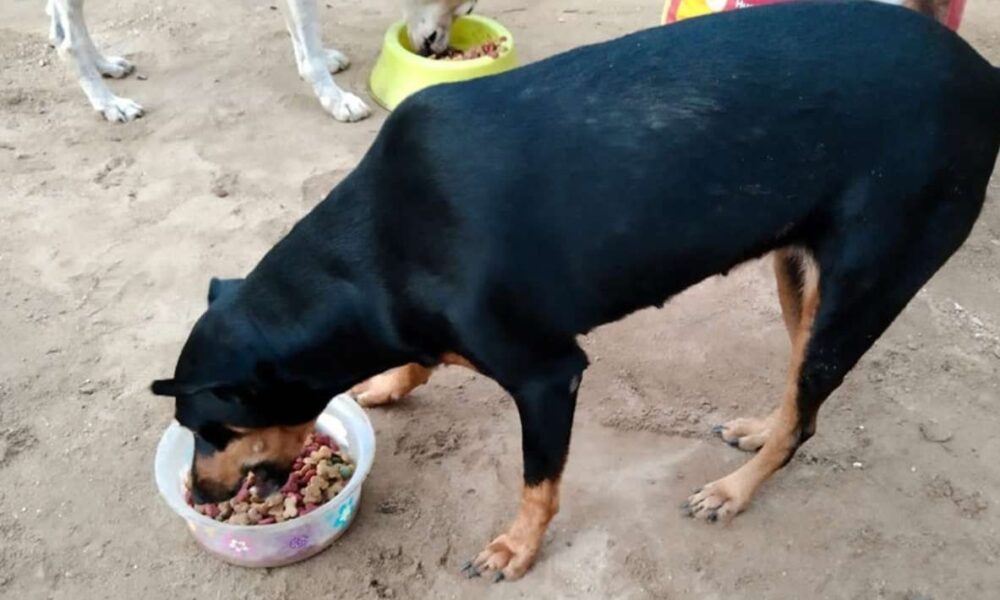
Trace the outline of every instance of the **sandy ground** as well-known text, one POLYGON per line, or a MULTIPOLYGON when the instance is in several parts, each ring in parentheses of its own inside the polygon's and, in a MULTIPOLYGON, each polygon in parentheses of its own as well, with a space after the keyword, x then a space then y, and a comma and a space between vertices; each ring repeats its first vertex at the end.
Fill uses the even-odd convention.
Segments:
MULTIPOLYGON (((46 20, 39 0, 6 0, 0 7, 0 471, 0 596, 11 598, 846 598, 988 598, 1000 591, 1000 408, 1000 180, 995 176, 983 216, 967 245, 914 301, 823 410, 819 433, 731 526, 713 526, 683 518, 677 507, 692 488, 736 468, 747 456, 711 438, 708 427, 725 418, 769 411, 783 383, 787 344, 768 266, 760 262, 696 287, 660 310, 648 310, 595 332, 584 341, 594 363, 584 380, 563 502, 536 567, 524 581, 495 585, 459 577, 458 569, 512 517, 520 477, 519 438, 514 407, 497 386, 458 369, 445 370, 407 402, 372 413, 380 448, 356 524, 333 548, 306 563, 272 571, 229 567, 203 555, 154 490, 151 469, 155 443, 172 416, 172 404, 145 391, 149 380, 170 374, 180 345, 203 306, 210 275, 239 276, 359 160, 386 114, 355 125, 340 125, 324 114, 297 75, 281 17, 264 3, 175 1, 170 3, 90 2, 88 18, 100 47, 135 58, 143 76, 112 84, 117 93, 139 99, 150 112, 141 122, 118 127, 98 120, 46 41, 46 20)), ((483 0, 480 12, 500 18, 515 32, 525 61, 657 23, 660 6, 647 0, 483 0)), ((325 0, 324 33, 355 60, 340 83, 362 92, 382 33, 399 9, 390 1, 325 0)), ((963 33, 981 51, 1000 64, 1000 2, 971 0, 963 33)))

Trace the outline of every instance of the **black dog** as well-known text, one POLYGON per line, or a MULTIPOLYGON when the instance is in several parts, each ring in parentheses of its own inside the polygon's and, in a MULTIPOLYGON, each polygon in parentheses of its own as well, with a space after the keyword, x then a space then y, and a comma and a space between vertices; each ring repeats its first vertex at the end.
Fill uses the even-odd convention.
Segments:
POLYGON ((814 432, 817 409, 920 288, 966 239, 980 211, 1000 144, 1000 74, 955 34, 913 11, 872 3, 797 3, 733 12, 650 30, 566 53, 504 75, 429 89, 406 102, 391 116, 357 169, 268 253, 244 281, 213 282, 209 304, 182 351, 174 379, 154 383, 154 393, 177 397, 176 419, 195 432, 194 491, 199 499, 221 500, 235 490, 243 471, 260 468, 280 478, 327 399, 389 368, 399 389, 374 401, 403 394, 442 362, 463 363, 498 381, 515 399, 523 430, 524 485, 520 512, 510 529, 487 546, 467 570, 517 578, 531 565, 558 503, 559 478, 567 455, 578 385, 588 361, 574 337, 646 306, 659 305, 691 285, 774 250, 780 299, 794 350, 781 406, 767 419, 734 421, 719 429, 724 439, 744 449, 761 449, 744 467, 690 496, 690 513, 713 522, 744 510, 754 492, 814 432))

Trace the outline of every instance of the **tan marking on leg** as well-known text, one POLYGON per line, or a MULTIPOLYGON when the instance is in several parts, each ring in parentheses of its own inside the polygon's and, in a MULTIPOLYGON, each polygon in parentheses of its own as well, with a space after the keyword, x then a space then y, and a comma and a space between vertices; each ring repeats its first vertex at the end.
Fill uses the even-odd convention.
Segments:
POLYGON ((520 508, 517 516, 507 532, 494 539, 473 561, 473 567, 478 571, 490 571, 501 573, 505 579, 518 579, 533 565, 548 525, 559 509, 559 480, 543 481, 535 486, 523 486, 520 508))
POLYGON ((467 359, 457 354, 449 352, 442 355, 441 360, 442 364, 461 366, 474 371, 478 372, 478 369, 467 359))
MULTIPOLYGON (((415 388, 426 383, 430 377, 434 367, 424 367, 416 363, 411 363, 390 370, 369 379, 353 387, 350 392, 361 405, 368 407, 377 406, 401 399, 407 395, 415 388)), ((472 363, 458 354, 449 352, 441 355, 441 364, 462 366, 471 370, 478 371, 472 363)))
POLYGON ((689 497, 686 506, 692 516, 712 521, 730 519, 747 507, 754 493, 772 474, 783 466, 794 451, 798 442, 800 422, 797 403, 800 371, 808 345, 813 322, 820 302, 819 289, 819 273, 814 262, 809 260, 804 271, 802 317, 793 336, 793 346, 783 402, 777 411, 769 417, 769 435, 757 454, 747 463, 732 473, 703 487, 689 497))
POLYGON ((771 414, 763 418, 739 418, 729 421, 718 427, 716 431, 727 444, 745 451, 754 452, 760 449, 768 439, 780 409, 775 409, 771 414))
MULTIPOLYGON (((777 289, 783 317, 793 349, 798 342, 803 323, 804 287, 810 286, 814 288, 818 281, 818 274, 815 263, 805 250, 789 247, 774 251, 773 264, 777 285, 777 289)), ((764 418, 747 417, 734 419, 719 426, 714 429, 727 444, 745 451, 755 452, 762 447, 770 436, 775 421, 779 418, 780 407, 764 418)))
POLYGON ((412 363, 392 369, 363 382, 352 388, 351 393, 360 404, 367 407, 382 405, 397 400, 409 394, 412 390, 428 381, 432 372, 432 368, 424 367, 416 363, 412 363))
POLYGON ((801 271, 793 273, 791 269, 800 269, 800 258, 793 249, 785 248, 774 251, 773 264, 782 313, 790 339, 794 342, 794 338, 802 319, 802 306, 801 271))

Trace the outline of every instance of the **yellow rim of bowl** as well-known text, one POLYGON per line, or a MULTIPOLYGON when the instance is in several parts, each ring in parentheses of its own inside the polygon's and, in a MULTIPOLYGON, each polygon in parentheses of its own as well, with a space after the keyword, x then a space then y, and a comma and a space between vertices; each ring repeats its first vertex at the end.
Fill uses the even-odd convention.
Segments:
POLYGON ((381 108, 389 112, 393 112, 389 108, 386 102, 376 93, 372 87, 371 82, 369 77, 367 88, 369 95, 381 108))

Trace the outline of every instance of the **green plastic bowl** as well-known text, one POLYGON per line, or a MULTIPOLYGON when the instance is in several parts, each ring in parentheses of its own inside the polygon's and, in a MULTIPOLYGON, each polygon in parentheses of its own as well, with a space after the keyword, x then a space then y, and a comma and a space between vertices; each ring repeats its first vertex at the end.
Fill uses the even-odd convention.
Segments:
POLYGON ((512 34, 498 22, 481 16, 472 15, 456 18, 451 31, 451 46, 463 50, 477 46, 491 39, 507 38, 501 45, 498 58, 487 57, 465 60, 436 60, 420 56, 411 50, 404 21, 396 22, 386 32, 381 53, 372 72, 369 83, 371 96, 378 104, 391 111, 410 95, 429 86, 444 83, 463 81, 510 70, 518 66, 512 34))

